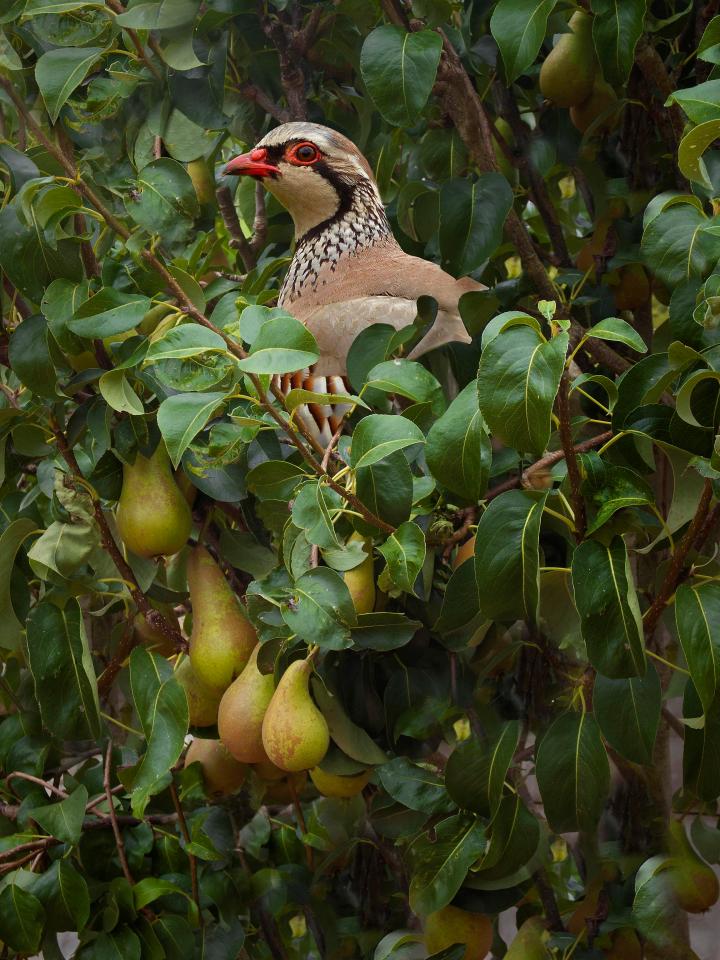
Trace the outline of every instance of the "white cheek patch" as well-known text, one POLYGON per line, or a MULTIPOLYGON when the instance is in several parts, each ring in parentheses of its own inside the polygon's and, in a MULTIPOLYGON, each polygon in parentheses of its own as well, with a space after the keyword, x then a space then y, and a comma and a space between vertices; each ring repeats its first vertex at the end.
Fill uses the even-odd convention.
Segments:
POLYGON ((340 201, 335 188, 319 173, 310 166, 298 166, 282 161, 277 165, 281 175, 276 179, 267 181, 266 185, 269 191, 287 208, 294 220, 296 237, 300 237, 314 226, 330 218, 337 212, 340 201))

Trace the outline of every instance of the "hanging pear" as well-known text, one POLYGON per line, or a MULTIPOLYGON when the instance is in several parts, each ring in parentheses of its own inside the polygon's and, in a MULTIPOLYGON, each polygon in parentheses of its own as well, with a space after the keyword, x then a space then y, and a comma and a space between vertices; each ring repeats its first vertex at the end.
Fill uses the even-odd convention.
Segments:
POLYGON ((592 33, 592 17, 579 9, 570 17, 569 24, 570 32, 562 34, 554 47, 543 62, 539 77, 540 90, 545 97, 561 107, 571 107, 581 103, 589 98, 592 92, 596 68, 596 61, 592 33))
POLYGON ((346 775, 340 775, 328 772, 319 767, 310 769, 310 777, 318 792, 326 797, 343 798, 350 798, 360 794, 369 781, 371 773, 368 769, 356 774, 346 775))
POLYGON ((262 727, 265 714, 274 692, 275 686, 272 674, 263 675, 257 667, 257 659, 260 648, 259 643, 252 652, 247 664, 241 673, 226 690, 221 700, 218 715, 218 731, 221 739, 229 751, 237 760, 247 763, 260 763, 268 760, 262 740, 262 727))
POLYGON ((366 555, 359 565, 345 572, 343 576, 358 614, 368 613, 374 610, 376 595, 372 542, 372 538, 366 538, 355 532, 350 537, 348 542, 362 542, 364 551, 366 555))
POLYGON ((237 598, 216 562, 204 547, 198 545, 191 551, 187 564, 187 576, 193 613, 193 624, 189 647, 191 661, 197 677, 209 687, 225 690, 236 676, 243 670, 257 641, 255 630, 243 612, 237 598))
POLYGON ((194 762, 200 763, 207 792, 212 795, 226 796, 236 792, 242 787, 247 775, 247 767, 234 759, 219 740, 194 738, 185 756, 184 766, 187 767, 194 762))
POLYGON ((701 859, 691 844, 681 821, 671 820, 668 830, 669 852, 672 858, 672 865, 668 873, 673 890, 682 909, 691 913, 701 913, 710 909, 717 901, 720 895, 720 887, 717 876, 711 866, 701 859))
POLYGON ((122 489, 117 507, 116 518, 118 531, 125 546, 134 553, 146 558, 177 553, 185 544, 191 532, 192 521, 191 512, 187 502, 174 480, 168 455, 162 439, 151 456, 147 458, 138 453, 133 464, 124 464, 122 489))
POLYGON ((424 937, 426 947, 430 953, 435 954, 457 943, 467 945, 462 960, 484 960, 492 945, 493 933, 492 921, 486 915, 467 911, 451 905, 428 915, 425 921, 424 937))
POLYGON ((190 725, 198 727, 212 726, 217 723, 219 704, 223 691, 206 685, 197 676, 188 657, 184 657, 174 671, 174 677, 184 689, 188 703, 190 725))
POLYGON ((310 697, 309 682, 313 664, 308 660, 297 660, 290 664, 280 681, 267 709, 262 727, 262 740, 268 757, 277 767, 290 772, 308 770, 319 765, 326 754, 329 744, 329 732, 327 722, 310 697))

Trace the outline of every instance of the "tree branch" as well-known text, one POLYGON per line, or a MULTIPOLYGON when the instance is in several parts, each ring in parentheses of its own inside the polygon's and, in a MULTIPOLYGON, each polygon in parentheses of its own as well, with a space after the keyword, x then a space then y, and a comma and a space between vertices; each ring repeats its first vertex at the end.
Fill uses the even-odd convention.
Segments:
POLYGON ((113 803, 113 796, 110 784, 110 777, 113 743, 109 740, 106 754, 104 768, 103 785, 108 805, 108 814, 115 839, 118 856, 123 874, 130 885, 134 885, 134 880, 127 860, 123 837, 118 823, 117 816, 113 803))
POLYGON ((573 445, 569 398, 569 376, 566 369, 562 375, 557 396, 557 406, 559 421, 559 431, 567 467, 567 471, 570 488, 570 495, 574 516, 575 537, 578 543, 584 539, 586 528, 585 507, 581 489, 581 478, 575 449, 573 445))
POLYGON ((187 850, 187 846, 191 843, 191 839, 183 809, 178 794, 176 785, 174 779, 174 772, 171 771, 170 793, 177 817, 180 830, 186 844, 186 848, 185 852, 188 857, 190 869, 192 895, 197 907, 199 919, 202 925, 201 903, 198 882, 197 865, 197 861, 194 855, 187 850))

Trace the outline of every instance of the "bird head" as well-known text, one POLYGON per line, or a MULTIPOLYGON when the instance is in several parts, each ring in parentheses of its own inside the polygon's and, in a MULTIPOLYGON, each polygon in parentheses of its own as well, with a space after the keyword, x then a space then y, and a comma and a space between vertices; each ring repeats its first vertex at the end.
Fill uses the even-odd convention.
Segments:
POLYGON ((351 208, 354 196, 359 189, 375 204, 382 205, 378 190, 369 163, 355 145, 341 134, 325 126, 307 122, 290 122, 273 129, 250 151, 231 160, 224 170, 225 174, 246 175, 257 178, 288 210, 294 220, 296 237, 300 238, 313 228, 329 221, 351 208))

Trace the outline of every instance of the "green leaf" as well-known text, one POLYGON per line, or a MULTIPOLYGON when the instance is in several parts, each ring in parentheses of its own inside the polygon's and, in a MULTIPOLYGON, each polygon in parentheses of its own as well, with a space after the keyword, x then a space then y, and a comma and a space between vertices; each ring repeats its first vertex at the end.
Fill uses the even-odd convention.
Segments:
POLYGON ((318 706, 327 721, 331 738, 345 754, 360 763, 373 766, 387 763, 387 756, 371 738, 367 732, 350 720, 337 696, 328 690, 325 684, 315 677, 312 682, 313 693, 318 706))
POLYGON ((432 836, 425 833, 416 838, 407 850, 411 873, 409 894, 411 910, 422 917, 441 909, 449 904, 461 887, 469 869, 486 847, 485 829, 480 821, 466 814, 459 814, 442 820, 433 827, 432 836))
POLYGON ((712 79, 689 88, 675 91, 668 99, 668 104, 677 103, 693 123, 700 124, 713 120, 720 119, 720 79, 712 79))
POLYGON ((99 379, 98 386, 101 394, 111 408, 119 412, 125 412, 139 417, 145 413, 142 401, 128 381, 125 371, 118 369, 106 371, 99 379))
POLYGON ((439 240, 443 267, 452 273, 465 274, 475 269, 488 259, 501 242, 503 225, 513 203, 513 192, 505 177, 498 173, 483 173, 475 182, 464 178, 443 181, 440 191, 440 219, 439 240))
POLYGON ((11 949, 25 955, 38 953, 44 920, 44 913, 42 905, 36 897, 14 882, 9 882, 0 892, 0 939, 11 949))
POLYGON ((560 334, 548 342, 529 325, 511 325, 496 335, 483 349, 478 372, 478 394, 480 410, 493 435, 520 452, 542 455, 548 445, 551 429, 551 413, 563 370, 568 341, 568 334, 560 334))
POLYGON ((662 692, 657 672, 652 664, 648 663, 645 677, 610 679, 600 674, 596 675, 593 691, 593 710, 604 739, 622 756, 634 763, 651 765, 653 761, 653 748, 660 719, 662 692))
POLYGON ((317 643, 321 648, 337 650, 351 646, 350 627, 356 625, 356 613, 349 591, 342 577, 329 567, 316 567, 301 576, 295 583, 290 600, 281 604, 282 619, 302 639, 309 643, 317 643))
POLYGON ((419 363, 407 360, 390 360, 379 363, 370 370, 367 376, 366 386, 388 393, 403 396, 417 403, 429 403, 435 414, 441 414, 446 406, 440 384, 434 376, 419 363))
MULTIPOLYGON (((510 794, 502 798, 490 825, 489 841, 483 856, 475 865, 472 870, 470 886, 474 889, 496 889, 504 878, 510 878, 528 865, 537 852, 540 839, 540 826, 537 819, 530 813, 518 796, 510 794)), ((530 960, 524 956, 522 960, 530 960)), ((508 883, 502 885, 507 887, 508 883)))
POLYGON ((56 737, 67 739, 100 736, 99 704, 96 679, 80 606, 75 598, 69 598, 62 610, 47 600, 42 600, 30 612, 27 623, 27 640, 28 662, 35 686, 35 691, 44 727, 56 737), (60 689, 63 696, 57 696, 60 689))
POLYGON ((35 302, 40 302, 45 288, 53 279, 63 278, 79 283, 82 278, 82 267, 78 244, 70 240, 60 240, 52 247, 36 222, 29 226, 19 218, 15 201, 0 209, 0 265, 20 292, 35 302))
POLYGON ((720 585, 713 583, 699 584, 683 584, 678 588, 675 598, 675 614, 678 634, 693 682, 705 711, 710 709, 720 686, 720 585))
POLYGON ((0 647, 6 650, 14 651, 18 650, 22 635, 22 626, 13 609, 11 593, 11 577, 17 552, 24 541, 36 528, 36 524, 28 518, 21 518, 11 522, 0 536, 0 625, 0 647))
POLYGON ((609 678, 619 678, 645 675, 646 669, 643 641, 642 620, 625 544, 621 537, 614 537, 609 546, 589 539, 578 546, 572 559, 572 576, 575 601, 581 620, 581 632, 587 648, 588 658, 598 672, 609 678))
POLYGON ((56 122, 62 108, 70 96, 85 78, 90 68, 105 51, 102 47, 71 47, 50 50, 38 58, 35 69, 35 77, 52 122, 56 122))
POLYGON ((22 61, 2 30, 0 30, 0 68, 10 71, 15 71, 23 69, 22 61))
POLYGON ((710 222, 701 211, 692 203, 677 203, 664 210, 647 224, 643 233, 641 248, 644 261, 652 272, 670 289, 692 276, 704 277, 712 268, 717 258, 712 238, 703 234, 710 222))
POLYGON ((47 833, 64 843, 77 844, 81 835, 86 806, 88 801, 88 790, 81 784, 67 798, 60 801, 32 809, 31 816, 47 833))
POLYGON ((211 351, 226 351, 225 341, 216 333, 196 323, 186 323, 168 330, 163 336, 151 343, 145 358, 145 364, 173 358, 190 358, 202 352, 211 351))
POLYGON ((8 353, 10 366, 22 383, 40 397, 55 398, 57 389, 56 382, 57 377, 50 352, 47 323, 44 317, 36 315, 23 320, 15 329, 10 340, 8 353))
POLYGON ((443 780, 434 772, 428 768, 414 763, 405 757, 397 757, 378 768, 377 775, 384 790, 396 801, 406 807, 429 814, 446 813, 453 809, 454 805, 445 788, 443 780))
POLYGON ((342 404, 354 405, 369 409, 367 404, 357 396, 344 393, 323 393, 297 388, 289 391, 285 398, 285 408, 291 413, 299 406, 309 404, 329 405, 342 404))
POLYGON ((720 753, 720 697, 716 697, 711 706, 705 710, 704 721, 698 730, 686 722, 703 716, 702 702, 691 680, 686 684, 683 705, 683 717, 686 721, 683 753, 683 782, 686 789, 702 800, 713 801, 720 795, 720 766, 717 762, 717 758, 720 753))
POLYGON ((272 317, 263 323, 258 334, 253 340, 249 356, 245 359, 238 361, 239 368, 245 372, 257 374, 279 374, 297 371, 313 365, 319 359, 319 351, 314 337, 304 324, 288 315, 286 316, 272 317))
POLYGON ((587 336, 592 338, 618 342, 622 343, 634 350, 641 353, 646 353, 648 348, 642 338, 630 324, 620 318, 612 317, 601 321, 590 328, 587 332, 587 336))
POLYGON ((681 141, 678 150, 678 165, 681 171, 688 180, 699 183, 709 189, 714 189, 702 156, 720 135, 720 118, 700 124, 687 132, 681 141))
MULTIPOLYGON (((398 526, 410 517, 413 498, 413 476, 407 460, 401 450, 390 455, 383 460, 356 471, 356 494, 362 503, 372 512, 393 526, 398 526)), ((357 529, 369 535, 374 534, 377 529, 357 518, 354 523, 357 529)))
POLYGON ((164 400, 158 409, 157 422, 173 465, 176 469, 184 453, 192 441, 205 426, 210 418, 222 403, 225 397, 224 393, 216 392, 214 393, 184 393, 171 396, 164 400))
POLYGON ((32 892, 40 901, 46 914, 47 928, 57 932, 66 931, 82 931, 87 924, 90 914, 90 900, 87 882, 81 874, 76 871, 68 859, 61 859, 53 863, 50 868, 40 875, 32 887, 32 892))
POLYGON ((63 13, 71 12, 91 5, 92 0, 27 0, 27 4, 22 12, 23 17, 26 18, 48 14, 53 14, 57 15, 63 13))
POLYGON ((137 3, 130 9, 114 18, 116 23, 124 28, 168 30, 188 25, 194 21, 199 7, 200 0, 151 0, 151 2, 137 3))
POLYGON ((448 409, 433 425, 428 433, 425 454, 430 471, 439 482, 453 493, 472 502, 480 500, 487 486, 492 453, 489 435, 479 409, 476 383, 470 382, 453 401, 448 409))
POLYGON ((499 0, 493 12, 490 22, 490 30, 501 52, 507 83, 511 84, 532 65, 539 51, 545 36, 548 18, 555 6, 555 0, 499 0))
POLYGON ((592 27, 593 39, 599 62, 602 64, 603 77, 612 85, 622 85, 626 83, 634 61, 635 49, 643 30, 646 8, 646 0, 592 0, 591 6, 593 15, 592 27))
POLYGON ((359 650, 368 649, 380 651, 393 650, 408 644, 422 625, 419 621, 408 619, 403 613, 384 611, 362 614, 358 614, 357 625, 351 629, 351 635, 354 647, 359 650))
POLYGON ((342 504, 341 497, 327 486, 313 480, 306 483, 296 492, 292 507, 292 515, 295 525, 304 530, 309 542, 324 548, 336 547, 340 545, 332 520, 331 511, 337 512, 342 504))
POLYGON ((582 494, 597 511, 586 532, 590 534, 601 528, 606 522, 620 510, 634 506, 654 505, 654 493, 649 484, 640 476, 628 468, 607 463, 601 459, 597 453, 592 452, 581 456, 581 461, 585 476, 581 489, 582 494))
POLYGON ((183 748, 188 726, 188 705, 184 689, 173 676, 172 667, 166 660, 149 652, 143 647, 135 647, 130 658, 130 686, 135 709, 147 743, 145 752, 136 765, 123 771, 123 781, 130 791, 133 815, 141 818, 150 797, 166 787, 170 769, 177 761, 183 748))
POLYGON ((445 773, 446 787, 451 797, 461 809, 469 810, 491 819, 495 816, 503 795, 504 782, 518 743, 519 727, 517 720, 502 725, 498 736, 486 742, 480 742, 474 737, 460 743, 455 749, 448 760, 445 773))
POLYGON ((439 34, 429 29, 409 33, 395 25, 382 25, 373 30, 364 41, 360 58, 360 70, 369 94, 382 116, 390 123, 397 126, 410 126, 415 122, 426 103, 433 87, 442 49, 442 40, 439 34))
POLYGON ((180 243, 189 238, 193 220, 199 215, 199 207, 192 181, 183 165, 168 157, 162 157, 145 165, 134 184, 134 188, 125 201, 126 210, 137 224, 151 234, 158 234, 167 244, 180 243))
POLYGON ((595 831, 609 791, 610 779, 609 763, 597 723, 592 715, 585 713, 566 713, 555 720, 541 741, 536 758, 536 775, 547 819, 552 829, 558 833, 580 830, 591 832, 595 831))
POLYGON ((479 520, 475 545, 475 570, 480 608, 485 617, 492 620, 507 620, 524 619, 537 623, 539 596, 539 538, 540 526, 547 493, 529 491, 511 490, 493 499, 479 520))
POLYGON ((386 458, 394 452, 425 441, 424 435, 419 427, 411 421, 399 415, 380 415, 374 414, 366 417, 358 424, 353 433, 351 451, 351 465, 356 469, 372 465, 386 458))
POLYGON ((409 593, 414 593, 414 584, 423 566, 425 558, 425 537, 419 526, 411 521, 406 521, 391 534, 383 545, 378 548, 380 553, 386 558, 388 572, 393 583, 402 590, 409 593))
POLYGON ((137 326, 151 307, 151 302, 148 297, 138 294, 125 294, 111 287, 103 287, 94 295, 80 304, 67 325, 71 331, 85 338, 103 338, 131 330, 137 326))

